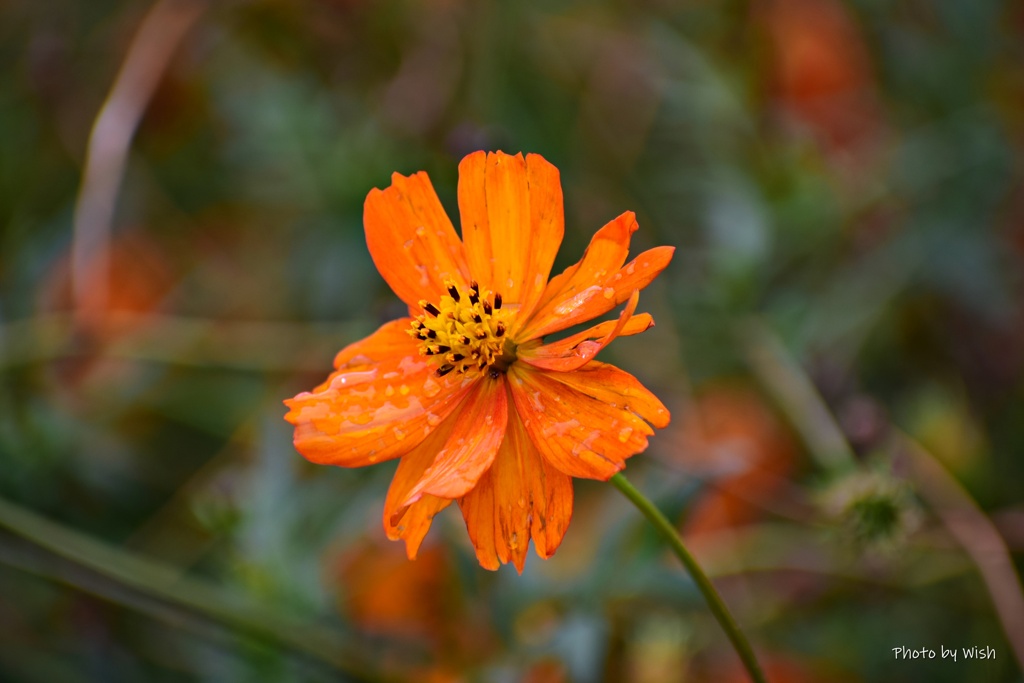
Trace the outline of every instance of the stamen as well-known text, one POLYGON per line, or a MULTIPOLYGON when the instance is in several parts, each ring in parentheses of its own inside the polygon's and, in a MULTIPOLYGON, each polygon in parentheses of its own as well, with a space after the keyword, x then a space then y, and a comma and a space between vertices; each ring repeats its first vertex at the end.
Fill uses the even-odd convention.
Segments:
POLYGON ((419 353, 436 359, 435 373, 442 377, 450 373, 504 373, 515 359, 515 347, 502 337, 507 336, 513 312, 501 310, 503 301, 501 295, 481 287, 477 282, 471 282, 466 288, 449 279, 444 284, 446 294, 433 304, 425 300, 418 303, 424 313, 414 317, 407 332, 418 340, 419 353))

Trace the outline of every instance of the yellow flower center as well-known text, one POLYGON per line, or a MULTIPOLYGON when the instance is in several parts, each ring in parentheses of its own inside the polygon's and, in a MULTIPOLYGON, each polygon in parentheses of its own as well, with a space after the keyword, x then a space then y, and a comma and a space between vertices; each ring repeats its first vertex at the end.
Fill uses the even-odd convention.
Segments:
POLYGON ((506 336, 512 313, 502 309, 502 298, 500 294, 481 290, 476 282, 471 283, 468 289, 460 289, 453 281, 446 281, 447 292, 437 305, 424 300, 418 303, 424 312, 412 321, 409 333, 420 340, 419 354, 433 357, 439 364, 437 375, 442 376, 454 371, 461 374, 472 372, 488 372, 493 379, 507 370, 516 357, 516 345, 506 336))

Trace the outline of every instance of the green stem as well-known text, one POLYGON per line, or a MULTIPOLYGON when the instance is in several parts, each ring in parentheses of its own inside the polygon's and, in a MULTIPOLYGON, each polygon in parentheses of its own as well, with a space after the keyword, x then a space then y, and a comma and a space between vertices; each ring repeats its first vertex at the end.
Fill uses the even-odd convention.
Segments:
POLYGON ((707 602, 713 614, 731 641, 751 678, 756 683, 767 683, 749 643, 711 582, 693 557, 686 548, 675 528, 659 509, 627 480, 620 472, 609 479, 641 512, 647 518, 666 541, 681 561, 707 602))

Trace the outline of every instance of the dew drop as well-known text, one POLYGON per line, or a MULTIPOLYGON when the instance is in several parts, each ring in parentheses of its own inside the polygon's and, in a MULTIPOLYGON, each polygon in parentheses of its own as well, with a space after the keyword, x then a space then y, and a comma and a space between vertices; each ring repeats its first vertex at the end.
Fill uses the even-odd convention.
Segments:
POLYGON ((393 434, 394 432, 395 439, 399 441, 404 440, 405 436, 406 436, 404 432, 403 432, 399 429, 395 428, 393 434))
POLYGON ((388 384, 386 387, 384 392, 387 397, 393 396, 394 392, 394 389, 392 385, 388 384))
POLYGON ((406 250, 411 250, 414 244, 414 240, 410 239, 404 242, 403 247, 406 250))
POLYGON ((509 538, 509 548, 514 550, 518 548, 518 532, 513 532, 509 538))
POLYGON ((618 436, 618 440, 624 444, 630 437, 634 429, 630 427, 626 427, 619 431, 618 436))
POLYGON ((331 382, 330 388, 335 389, 342 387, 348 388, 360 384, 372 381, 376 376, 376 369, 371 370, 350 372, 338 375, 331 382))
POLYGON ((554 311, 555 315, 565 316, 573 313, 597 294, 602 288, 596 285, 587 288, 565 301, 555 306, 554 311))
POLYGON ((426 418, 428 424, 432 427, 436 427, 441 421, 440 417, 433 413, 427 413, 426 418))
POLYGON ((615 291, 612 287, 607 287, 602 292, 603 296, 607 299, 611 299, 615 296, 615 291))
POLYGON ((410 392, 410 390, 408 386, 404 384, 402 384, 399 389, 399 393, 403 396, 407 396, 410 392))
POLYGON ((426 230, 424 226, 420 226, 415 229, 415 233, 417 237, 423 237, 423 236, 426 232, 426 230))
POLYGON ((428 377, 424 382, 422 389, 423 393, 426 397, 431 398, 435 396, 440 392, 441 388, 438 382, 433 379, 428 377))
POLYGON ((627 266, 626 271, 627 275, 632 275, 635 273, 636 265, 635 263, 631 263, 627 266))

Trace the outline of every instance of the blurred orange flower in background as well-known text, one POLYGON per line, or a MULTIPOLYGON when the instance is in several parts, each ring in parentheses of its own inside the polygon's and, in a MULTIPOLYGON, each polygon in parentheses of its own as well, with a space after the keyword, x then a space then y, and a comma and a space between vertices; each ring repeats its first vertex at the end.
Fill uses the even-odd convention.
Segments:
POLYGON ((547 281, 565 229, 559 171, 540 156, 477 152, 466 157, 459 165, 458 199, 462 229, 461 241, 425 173, 393 176, 390 188, 370 191, 365 203, 364 224, 369 251, 381 275, 409 308, 409 316, 387 323, 370 336, 343 349, 335 359, 335 370, 322 385, 286 401, 297 450, 314 463, 358 467, 401 457, 384 506, 384 525, 389 538, 405 540, 409 557, 414 558, 435 514, 457 499, 480 564, 491 570, 511 560, 521 573, 530 539, 542 559, 556 552, 572 515, 572 477, 606 480, 623 468, 625 459, 645 449, 653 428, 668 426, 669 414, 661 402, 630 374, 592 358, 616 337, 641 333, 654 324, 649 314, 635 314, 639 293, 669 264, 674 248, 655 247, 625 265, 631 235, 639 226, 628 211, 596 232, 581 261, 547 281), (544 337, 601 316, 626 302, 620 317, 547 344, 544 337))
POLYGON ((860 28, 848 8, 837 0, 766 0, 752 5, 755 20, 766 31, 770 52, 769 77, 776 102, 785 112, 810 130, 829 149, 855 147, 878 134, 881 121, 868 49, 860 28))
POLYGON ((714 486, 704 491, 687 514, 685 532, 691 539, 699 535, 745 525, 757 521, 771 501, 789 492, 786 485, 797 464, 797 445, 790 433, 756 392, 740 384, 723 382, 709 387, 685 414, 679 425, 681 463, 688 471, 702 473, 714 479, 714 486))

